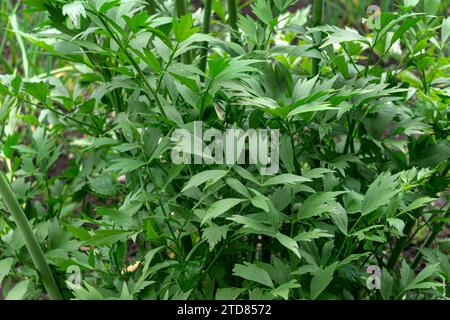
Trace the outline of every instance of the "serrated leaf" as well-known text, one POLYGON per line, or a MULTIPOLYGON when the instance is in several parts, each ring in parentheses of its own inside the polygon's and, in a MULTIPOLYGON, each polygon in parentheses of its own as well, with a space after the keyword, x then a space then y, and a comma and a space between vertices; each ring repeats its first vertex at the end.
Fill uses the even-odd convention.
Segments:
POLYGON ((331 106, 330 104, 326 102, 320 103, 313 102, 308 104, 302 105, 294 109, 288 113, 288 118, 292 118, 296 115, 309 112, 314 112, 332 110, 339 111, 339 108, 331 106))
POLYGON ((211 185, 213 184, 219 180, 227 174, 227 170, 208 170, 197 174, 192 177, 184 187, 181 192, 183 192, 193 187, 197 187, 204 183, 209 182, 207 183, 211 185))
POLYGON ((12 267, 14 260, 13 258, 6 258, 0 261, 0 284, 1 284, 5 276, 8 275, 9 272, 11 267, 12 267))
POLYGON ((131 236, 132 232, 125 230, 97 230, 94 235, 84 242, 84 245, 99 246, 108 246, 120 241, 126 241, 131 236))
POLYGON ((228 231, 228 227, 227 225, 219 226, 211 222, 210 222, 208 227, 204 229, 203 230, 203 234, 204 238, 208 241, 210 251, 212 251, 217 244, 222 240, 220 239, 225 239, 228 231))
POLYGON ((92 190, 96 193, 100 195, 109 196, 114 196, 116 192, 116 186, 115 182, 111 176, 109 175, 100 175, 100 176, 93 178, 94 179, 89 178, 89 185, 92 190))
POLYGON ((300 252, 299 251, 299 247, 296 241, 288 236, 278 232, 275 236, 278 241, 285 247, 290 250, 299 258, 301 258, 300 252))
POLYGON ((233 270, 233 275, 255 282, 262 284, 269 287, 274 288, 272 280, 268 272, 260 268, 254 264, 248 262, 244 262, 244 264, 236 264, 233 270))
POLYGON ((6 296, 5 300, 22 300, 26 294, 31 281, 29 280, 25 280, 18 283, 9 291, 7 296, 6 296))
POLYGON ((424 8, 426 13, 430 15, 432 15, 436 14, 439 9, 441 2, 441 0, 424 0, 424 8))
POLYGON ((307 241, 307 242, 311 241, 315 239, 318 239, 323 237, 328 238, 334 237, 333 234, 330 233, 324 230, 319 229, 315 229, 307 232, 303 232, 294 237, 294 240, 297 241, 307 241))
POLYGON ((374 211, 380 207, 387 204, 391 198, 400 192, 399 186, 398 175, 390 175, 387 173, 381 173, 376 179, 369 187, 364 197, 362 204, 361 214, 366 215, 374 211))
POLYGON ((415 289, 428 288, 434 286, 439 285, 439 283, 426 283, 426 286, 423 284, 426 279, 430 277, 438 271, 439 267, 439 263, 429 265, 424 268, 405 288, 404 290, 411 290, 415 289))
POLYGON ((242 199, 234 198, 233 198, 226 198, 228 199, 223 199, 213 203, 207 211, 205 216, 204 216, 202 220, 203 225, 206 221, 211 220, 221 215, 229 210, 233 207, 247 200, 242 199))
POLYGON ((310 292, 311 299, 316 299, 326 288, 329 284, 333 278, 333 275, 336 268, 338 264, 338 261, 327 267, 318 271, 316 275, 313 277, 311 281, 310 292))
POLYGON ((282 174, 277 176, 273 177, 270 178, 265 181, 263 185, 266 186, 270 186, 279 184, 283 184, 294 185, 300 183, 312 181, 310 179, 300 176, 292 174, 282 174))
POLYGON ((384 267, 381 272, 381 279, 380 283, 381 283, 380 291, 381 295, 384 300, 388 300, 391 299, 393 288, 393 284, 394 280, 392 276, 390 275, 388 270, 384 267))
POLYGON ((450 36, 450 17, 448 17, 443 20, 441 28, 441 38, 442 46, 444 46, 450 36))
POLYGON ((68 16, 76 28, 79 28, 80 22, 81 17, 86 17, 86 12, 82 2, 80 1, 74 1, 74 2, 66 4, 62 7, 62 14, 68 16))
POLYGON ((234 190, 239 193, 243 196, 247 198, 251 198, 252 197, 250 193, 246 187, 237 179, 233 178, 227 178, 226 181, 227 185, 231 187, 234 190))
POLYGON ((227 218, 227 220, 230 220, 243 225, 246 228, 256 232, 259 233, 272 236, 274 234, 272 228, 263 224, 259 221, 247 216, 236 215, 232 215, 234 216, 227 218))
POLYGON ((355 31, 347 29, 334 28, 333 32, 327 37, 325 41, 321 46, 321 48, 337 43, 347 42, 351 42, 355 41, 364 43, 369 45, 370 43, 368 39, 362 36, 355 31))
POLYGON ((49 91, 46 83, 42 82, 24 82, 23 84, 25 92, 31 95, 41 102, 45 104, 47 97, 49 93, 49 91))
POLYGON ((293 289, 301 287, 297 282, 295 279, 283 284, 272 291, 272 293, 276 296, 278 296, 288 301, 290 289, 293 289))
POLYGON ((303 203, 299 213, 299 219, 305 219, 317 215, 333 210, 334 206, 327 203, 333 203, 338 195, 346 192, 344 191, 340 191, 338 192, 319 192, 308 197, 303 203))
POLYGON ((116 159, 112 160, 113 164, 105 169, 105 172, 117 172, 120 176, 138 169, 143 166, 147 164, 146 163, 140 160, 127 158, 119 158, 121 159, 116 159))
POLYGON ((388 218, 387 221, 391 227, 393 227, 397 230, 399 235, 401 236, 405 235, 403 233, 404 226, 405 228, 405 224, 401 219, 395 218, 388 218))
POLYGON ((329 213, 333 222, 343 234, 347 235, 348 221, 347 213, 340 203, 339 203, 335 201, 334 202, 330 202, 330 208, 329 213))
POLYGON ((216 293, 215 298, 217 300, 234 300, 238 298, 241 293, 245 291, 245 289, 243 288, 218 288, 216 293))
POLYGON ((254 207, 264 210, 265 212, 269 212, 269 207, 267 203, 267 201, 271 201, 268 198, 260 194, 250 199, 251 202, 254 207))
POLYGON ((97 214, 101 216, 105 216, 111 218, 115 226, 129 230, 132 230, 137 229, 137 224, 135 220, 128 214, 120 210, 114 208, 102 207, 98 207, 96 211, 97 214))
POLYGON ((421 207, 431 202, 432 201, 436 200, 436 198, 426 197, 422 197, 420 198, 419 198, 410 203, 407 207, 400 212, 399 215, 406 213, 421 207))

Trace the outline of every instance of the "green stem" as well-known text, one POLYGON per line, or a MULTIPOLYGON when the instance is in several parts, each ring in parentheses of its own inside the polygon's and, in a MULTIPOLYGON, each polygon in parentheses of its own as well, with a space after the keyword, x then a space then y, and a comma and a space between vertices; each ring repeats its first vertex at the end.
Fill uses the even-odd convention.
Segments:
POLYGON ((158 97, 158 93, 153 90, 145 75, 128 51, 122 44, 122 42, 117 38, 105 19, 110 19, 105 15, 98 15, 99 18, 107 31, 116 43, 117 43, 132 65, 143 81, 147 88, 151 93, 161 113, 165 120, 168 119, 166 114, 158 97))
POLYGON ((289 119, 288 121, 287 119, 286 124, 290 138, 293 155, 293 160, 295 171, 297 175, 301 175, 302 173, 300 164, 296 155, 295 148, 294 139, 290 124, 289 119))
POLYGON ((0 172, 0 194, 4 203, 14 220, 20 233, 24 240, 27 248, 35 266, 39 274, 41 280, 49 296, 53 300, 61 300, 62 296, 50 269, 45 259, 44 254, 34 234, 30 224, 27 218, 3 174, 0 172))
MULTIPOLYGON (((176 0, 176 2, 175 4, 177 17, 180 18, 184 15, 186 14, 186 5, 184 0, 176 0)), ((191 60, 192 62, 190 51, 187 51, 181 55, 182 61, 185 64, 191 64, 191 60)))
POLYGON ((186 11, 185 1, 183 0, 176 0, 176 2, 175 4, 177 17, 180 18, 181 16, 185 15, 186 11))
POLYGON ((154 0, 147 0, 147 10, 150 15, 152 15, 156 13, 156 5, 154 0))
MULTIPOLYGON (((439 222, 441 223, 436 224, 432 227, 432 231, 422 246, 421 249, 427 248, 431 245, 441 230, 442 232, 445 223, 443 222, 439 222)), ((422 254, 420 249, 410 267, 414 270, 419 264, 422 258, 422 254)), ((449 208, 447 208, 446 212, 443 217, 447 217, 449 213, 449 208)))
POLYGON ((354 132, 355 121, 351 119, 350 118, 349 114, 347 112, 347 118, 349 129, 348 128, 348 133, 344 147, 343 154, 347 154, 350 146, 353 145, 352 137, 354 132))
POLYGON ((238 38, 235 34, 236 31, 238 31, 237 20, 237 5, 236 0, 227 0, 228 16, 228 21, 231 28, 232 29, 231 34, 231 39, 232 41, 237 43, 238 42, 238 38))
MULTIPOLYGON (((204 3, 204 7, 203 26, 203 30, 202 30, 204 34, 208 34, 210 29, 210 25, 212 8, 212 0, 205 0, 204 3)), ((203 48, 201 51, 201 53, 200 70, 204 72, 206 71, 207 58, 208 54, 208 42, 206 41, 204 42, 203 43, 203 48)))
MULTIPOLYGON (((323 13, 324 1, 322 0, 314 0, 313 5, 313 12, 312 27, 316 27, 322 24, 323 22, 323 13)), ((319 66, 320 59, 314 58, 312 60, 312 75, 314 76, 318 74, 319 70, 319 66)))
POLYGON ((370 63, 372 58, 375 46, 377 43, 379 34, 377 32, 373 43, 370 49, 369 55, 368 56, 365 68, 364 76, 367 77, 369 70, 370 63))

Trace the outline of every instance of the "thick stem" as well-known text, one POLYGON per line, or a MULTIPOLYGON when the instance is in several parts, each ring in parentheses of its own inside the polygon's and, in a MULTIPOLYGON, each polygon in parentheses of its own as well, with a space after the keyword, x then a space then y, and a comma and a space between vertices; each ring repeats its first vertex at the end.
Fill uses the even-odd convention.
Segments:
POLYGON ((42 250, 33 232, 29 222, 26 217, 10 186, 1 172, 0 174, 0 194, 4 203, 14 220, 20 233, 24 240, 27 248, 37 270, 41 280, 49 296, 53 300, 61 300, 62 296, 45 258, 42 250))
POLYGON ((232 30, 231 33, 231 39, 233 42, 237 42, 238 40, 237 36, 235 34, 236 31, 238 31, 237 20, 237 5, 236 0, 227 0, 228 16, 229 24, 232 30))
MULTIPOLYGON (((323 23, 323 15, 324 1, 322 0, 314 0, 313 5, 313 15, 311 27, 317 27, 323 23)), ((319 65, 320 59, 314 58, 312 60, 312 75, 314 76, 318 74, 319 70, 319 65)))
MULTIPOLYGON (((204 34, 208 34, 210 29, 210 25, 212 8, 212 0, 205 0, 204 3, 204 7, 203 26, 203 30, 202 30, 204 34)), ((200 70, 204 72, 205 72, 206 68, 208 51, 208 42, 206 41, 204 42, 203 43, 203 50, 202 48, 201 53, 200 70)))

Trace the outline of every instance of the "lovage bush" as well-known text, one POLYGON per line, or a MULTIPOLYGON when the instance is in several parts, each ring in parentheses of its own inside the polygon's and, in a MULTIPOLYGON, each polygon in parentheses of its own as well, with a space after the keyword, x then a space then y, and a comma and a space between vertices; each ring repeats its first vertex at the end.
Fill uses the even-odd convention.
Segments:
POLYGON ((38 299, 43 298, 92 299, 447 299, 450 274, 449 247, 449 65, 450 22, 447 1, 402 1, 396 6, 373 7, 365 21, 334 19, 334 26, 323 19, 348 3, 315 1, 312 6, 290 0, 213 1, 27 0, 22 2, 2 1, 0 87, 0 162, 4 177, 0 177, 0 285, 5 299, 38 299), (227 161, 218 157, 227 138, 205 139, 175 162, 176 132, 195 133, 197 129, 222 133, 235 128, 242 133, 268 131, 267 139, 247 139, 241 161, 227 161), (254 160, 250 153, 262 141, 271 146, 265 164, 254 160), (264 166, 276 163, 275 171, 263 174, 264 166), (204 149, 211 142, 218 148, 204 149))

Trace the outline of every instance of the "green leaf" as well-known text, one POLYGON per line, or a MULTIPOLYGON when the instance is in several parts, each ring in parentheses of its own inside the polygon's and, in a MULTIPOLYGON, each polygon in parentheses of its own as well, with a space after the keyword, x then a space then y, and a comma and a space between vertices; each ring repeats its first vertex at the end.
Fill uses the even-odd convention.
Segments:
POLYGON ((173 25, 173 30, 175 37, 175 39, 179 42, 181 42, 187 39, 197 32, 201 28, 197 27, 193 27, 194 22, 192 18, 192 14, 188 13, 179 19, 174 18, 173 25))
POLYGON ((416 209, 424 206, 432 201, 436 200, 436 198, 426 197, 422 197, 420 198, 419 198, 410 203, 407 207, 400 212, 399 215, 401 215, 407 212, 409 212, 416 209))
POLYGON ((100 195, 109 196, 114 196, 116 192, 116 184, 112 177, 109 175, 104 175, 106 174, 93 178, 89 178, 89 185, 92 190, 96 193, 100 195))
POLYGON ((227 220, 230 220, 240 224, 244 225, 244 228, 248 229, 253 232, 259 234, 263 234, 271 236, 275 235, 274 234, 273 229, 270 227, 265 225, 259 221, 256 220, 248 216, 234 215, 231 217, 227 218, 227 220))
POLYGON ((193 187, 197 187, 204 183, 208 182, 208 185, 212 185, 223 177, 229 172, 225 170, 208 170, 197 174, 192 177, 184 187, 181 191, 182 192, 183 192, 193 187))
POLYGON ((398 175, 390 175, 385 172, 378 176, 374 182, 370 185, 363 199, 361 212, 363 216, 368 214, 374 211, 380 207, 387 204, 393 196, 400 192, 399 185, 398 175))
POLYGON ((26 294, 28 290, 28 288, 31 282, 30 280, 25 280, 18 283, 9 291, 7 296, 6 296, 5 300, 22 300, 26 294))
POLYGON ((336 196, 346 192, 344 191, 340 191, 338 192, 319 192, 308 197, 303 203, 299 213, 299 219, 305 219, 317 215, 334 210, 334 206, 333 204, 335 200, 336 196))
POLYGON ((283 284, 272 291, 272 293, 276 296, 278 296, 286 300, 288 300, 290 291, 290 289, 293 289, 301 287, 297 282, 295 279, 283 284))
POLYGON ((387 269, 383 268, 381 272, 381 279, 380 283, 381 283, 380 291, 381 295, 384 300, 388 300, 391 299, 393 288, 394 280, 387 269))
POLYGON ((258 195, 250 199, 251 202, 254 207, 264 210, 265 212, 269 212, 269 207, 267 201, 271 201, 268 198, 261 194, 258 195))
POLYGON ((252 197, 249 191, 248 190, 238 179, 234 178, 227 178, 226 181, 227 185, 229 186, 234 190, 243 196, 247 198, 251 198, 252 197))
POLYGON ((404 7, 415 7, 418 3, 421 0, 404 0, 403 3, 404 3, 404 7))
POLYGON ((83 284, 86 288, 86 289, 82 287, 76 288, 73 291, 75 298, 82 300, 103 300, 107 297, 105 297, 94 287, 87 282, 83 280, 83 284))
POLYGON ((120 176, 138 169, 143 166, 147 164, 146 163, 140 160, 127 158, 119 158, 121 159, 116 159, 112 160, 113 165, 110 166, 105 169, 105 172, 117 172, 120 176))
POLYGON ((203 225, 206 221, 211 220, 221 215, 229 210, 233 207, 247 200, 242 199, 234 198, 233 198, 226 198, 228 199, 223 199, 213 203, 207 211, 205 216, 204 216, 202 220, 203 225))
POLYGON ((334 223, 343 234, 347 235, 348 223, 348 219, 346 210, 344 209, 340 203, 333 201, 335 202, 330 202, 330 208, 329 213, 334 223))
POLYGON ((337 43, 348 42, 361 42, 370 45, 370 43, 368 39, 362 36, 355 31, 354 31, 347 29, 334 28, 332 33, 327 37, 325 41, 321 46, 321 48, 337 43))
POLYGON ((46 83, 42 82, 24 82, 23 84, 25 92, 31 95, 41 102, 45 104, 47 97, 49 93, 49 91, 46 83))
POLYGON ((74 2, 66 4, 62 7, 62 14, 68 16, 76 28, 79 28, 80 24, 81 17, 86 17, 86 12, 82 2, 80 1, 74 1, 74 2))
POLYGON ((26 145, 15 145, 17 146, 12 146, 12 150, 13 149, 20 151, 21 153, 28 154, 37 154, 37 151, 31 147, 26 145))
POLYGON ((250 172, 243 168, 239 166, 234 166, 233 169, 243 178, 247 180, 252 182, 257 185, 262 185, 250 172))
POLYGON ((14 260, 13 258, 4 258, 6 259, 0 260, 0 284, 1 284, 5 276, 8 275, 9 272, 11 267, 12 267, 14 260))
POLYGON ((90 151, 98 149, 104 147, 108 147, 116 145, 118 145, 120 142, 115 139, 110 138, 106 137, 99 137, 101 138, 96 138, 92 140, 92 143, 84 148, 85 151, 90 151))
POLYGON ((296 115, 310 112, 314 112, 332 110, 339 111, 339 108, 331 106, 331 104, 327 102, 313 102, 307 104, 301 105, 297 107, 288 113, 288 118, 292 118, 296 115))
POLYGON ((245 289, 243 288, 218 288, 216 293, 215 298, 217 300, 234 300, 238 298, 241 293, 245 291, 245 289))
POLYGON ((272 10, 268 1, 266 0, 258 0, 253 4, 251 5, 252 11, 259 19, 267 25, 272 27, 276 25, 277 23, 277 19, 275 19, 272 15, 272 10))
POLYGON ((285 247, 290 250, 300 259, 301 257, 299 250, 299 247, 296 241, 288 236, 278 232, 275 236, 278 241, 285 247))
POLYGON ((217 244, 222 240, 220 239, 225 239, 228 231, 228 227, 227 225, 219 226, 211 222, 210 222, 208 227, 204 229, 203 230, 203 234, 204 238, 208 241, 210 251, 212 251, 217 244))
POLYGON ((295 185, 299 183, 307 182, 311 181, 310 179, 292 174, 283 174, 270 178, 265 181, 263 185, 265 186, 269 186, 281 184, 295 185))
POLYGON ((401 236, 405 235, 403 233, 404 226, 405 228, 405 224, 401 219, 395 218, 388 218, 387 221, 391 227, 393 227, 397 230, 399 235, 401 236))
POLYGON ((428 288, 441 285, 440 283, 432 283, 426 282, 428 283, 424 284, 424 281, 436 273, 436 275, 439 268, 440 263, 436 263, 436 264, 429 265, 424 268, 406 287, 404 290, 410 290, 417 289, 428 288))
POLYGON ((254 264, 248 262, 244 262, 244 264, 236 264, 233 270, 233 275, 255 282, 262 284, 269 287, 274 288, 272 280, 268 272, 260 268, 254 264))
POLYGON ((126 241, 131 236, 132 232, 125 230, 99 230, 86 241, 85 240, 84 245, 99 246, 109 246, 114 244, 120 241, 126 241))
POLYGON ((436 14, 439 9, 441 2, 441 0, 424 0, 424 5, 425 13, 432 15, 436 14))
POLYGON ((311 299, 316 299, 326 288, 329 284, 333 278, 333 275, 336 268, 339 262, 335 262, 324 269, 322 269, 313 277, 311 281, 310 292, 311 299))
POLYGON ((444 46, 450 36, 450 17, 448 17, 443 20, 441 30, 441 38, 442 46, 444 46))
POLYGON ((115 226, 129 230, 134 230, 138 229, 137 224, 133 218, 128 214, 127 213, 117 209, 113 208, 102 207, 98 207, 96 211, 97 214, 101 216, 109 217, 113 221, 115 226))
POLYGON ((315 239, 324 238, 322 237, 328 238, 335 237, 330 233, 324 230, 319 229, 315 229, 307 232, 303 232, 294 237, 295 242, 296 241, 304 241, 309 242, 315 239))
POLYGON ((307 78, 303 79, 299 79, 294 88, 292 99, 294 101, 296 101, 307 98, 311 93, 313 88, 317 81, 318 77, 318 75, 308 80, 307 78))
POLYGON ((414 274, 413 272, 405 260, 402 260, 402 265, 400 271, 400 284, 401 288, 405 289, 409 283, 411 283, 414 278, 414 274))
POLYGON ((329 173, 333 173, 336 171, 325 168, 315 168, 304 172, 302 176, 309 179, 314 179, 323 177, 325 174, 329 173))

